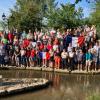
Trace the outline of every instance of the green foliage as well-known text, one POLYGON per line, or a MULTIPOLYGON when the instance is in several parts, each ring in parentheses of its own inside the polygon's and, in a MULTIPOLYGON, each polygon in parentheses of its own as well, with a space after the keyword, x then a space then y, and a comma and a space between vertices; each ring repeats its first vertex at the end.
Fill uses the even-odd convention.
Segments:
MULTIPOLYGON (((100 0, 84 0, 88 3, 92 3, 91 2, 93 3, 98 1, 100 0)), ((83 0, 75 0, 75 4, 77 4, 83 0)))
POLYGON ((22 29, 29 30, 27 29, 35 30, 33 29, 38 28, 40 29, 43 25, 42 26, 42 21, 45 16, 45 15, 47 8, 50 12, 51 10, 51 9, 55 7, 55 0, 17 0, 16 2, 16 6, 15 4, 14 9, 9 10, 11 11, 11 16, 9 16, 9 26, 11 29, 16 28, 20 30, 24 30, 22 29))
POLYGON ((100 95, 98 94, 94 94, 90 96, 85 100, 100 100, 100 95))
MULTIPOLYGON (((34 30, 36 28, 40 29, 40 28, 45 26, 46 27, 53 27, 57 29, 58 28, 62 29, 67 28, 73 28, 82 25, 86 23, 90 24, 91 23, 90 19, 83 19, 83 10, 80 6, 76 11, 75 6, 76 4, 82 1, 83 0, 76 0, 74 4, 68 4, 70 3, 65 4, 61 4, 61 6, 60 7, 56 6, 59 4, 56 2, 55 1, 57 0, 17 0, 16 3, 16 4, 13 9, 9 10, 11 11, 11 16, 9 16, 9 26, 11 29, 16 28, 18 28, 20 30, 27 30, 29 29, 34 30), (47 18, 47 26, 43 23, 43 19, 47 18)), ((93 13, 95 14, 92 14, 93 23, 96 23, 97 27, 100 26, 99 20, 100 18, 98 17, 96 17, 100 15, 100 13, 96 13, 100 11, 99 10, 95 10, 97 11, 93 13)), ((85 1, 89 1, 91 0, 87 0, 85 1)))
POLYGON ((55 7, 55 9, 53 9, 47 12, 48 24, 49 27, 62 28, 70 28, 78 26, 81 24, 81 20, 83 16, 83 12, 82 14, 83 10, 84 9, 80 8, 77 10, 75 9, 75 5, 69 4, 70 3, 63 5, 62 3, 60 8, 55 7))
POLYGON ((4 30, 7 26, 7 22, 1 21, 0 22, 1 28, 4 30))
POLYGON ((37 0, 17 0, 16 2, 16 6, 15 4, 14 9, 11 9, 11 14, 13 14, 9 17, 9 21, 10 23, 9 24, 10 28, 14 28, 15 27, 22 30, 24 29, 28 30, 26 29, 30 29, 34 30, 34 28, 38 26, 39 28, 41 24, 41 23, 39 19, 41 19, 41 16, 39 15, 40 13, 40 4, 35 1, 37 0))
POLYGON ((91 15, 91 20, 94 25, 96 25, 98 34, 100 38, 100 1, 98 0, 95 5, 95 9, 94 7, 93 12, 91 15))

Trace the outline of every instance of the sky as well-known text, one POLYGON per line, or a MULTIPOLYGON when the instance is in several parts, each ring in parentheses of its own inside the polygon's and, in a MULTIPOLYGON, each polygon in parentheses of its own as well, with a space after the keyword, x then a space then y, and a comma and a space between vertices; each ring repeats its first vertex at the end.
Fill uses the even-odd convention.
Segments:
MULTIPOLYGON (((16 0, 1 0, 0 3, 0 21, 2 19, 2 15, 4 12, 6 16, 9 16, 10 12, 9 9, 12 8, 13 8, 14 4, 15 6, 16 0)), ((80 5, 83 9, 84 15, 84 17, 88 17, 91 11, 90 6, 86 1, 87 0, 82 0, 82 2, 79 2, 76 6, 76 10, 80 5)), ((76 1, 74 0, 56 0, 59 4, 59 6, 62 2, 64 4, 70 2, 70 3, 74 3, 76 1)))

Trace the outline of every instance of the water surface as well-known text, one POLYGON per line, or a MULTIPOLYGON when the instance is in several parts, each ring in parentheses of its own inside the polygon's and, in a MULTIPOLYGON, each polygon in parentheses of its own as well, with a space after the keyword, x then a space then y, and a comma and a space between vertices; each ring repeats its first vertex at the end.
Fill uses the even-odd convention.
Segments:
POLYGON ((42 77, 53 81, 53 85, 48 87, 48 88, 38 91, 29 93, 22 94, 4 98, 0 98, 0 100, 87 100, 87 96, 88 97, 93 94, 98 93, 99 95, 100 91, 100 75, 81 75, 63 74, 56 73, 46 72, 27 70, 7 70, 5 71, 0 71, 0 74, 3 75, 4 78, 35 78, 33 77, 37 78, 41 78, 42 77))

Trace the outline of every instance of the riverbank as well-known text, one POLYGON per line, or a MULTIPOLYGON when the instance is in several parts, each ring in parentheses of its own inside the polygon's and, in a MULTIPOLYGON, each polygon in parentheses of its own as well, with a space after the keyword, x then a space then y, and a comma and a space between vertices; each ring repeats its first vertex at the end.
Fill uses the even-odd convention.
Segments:
POLYGON ((27 68, 23 67, 14 67, 10 66, 8 67, 0 67, 0 70, 32 70, 37 71, 50 72, 60 73, 73 74, 86 74, 87 75, 91 74, 95 75, 96 74, 100 74, 100 70, 94 71, 95 70, 89 71, 87 72, 86 70, 82 71, 81 69, 81 71, 77 70, 69 71, 66 69, 57 69, 49 68, 35 67, 25 67, 27 68))
POLYGON ((30 78, 16 79, 7 78, 3 78, 1 79, 0 80, 0 97, 4 97, 16 94, 23 93, 30 91, 33 91, 45 88, 48 86, 49 86, 50 82, 49 80, 41 78, 30 78))

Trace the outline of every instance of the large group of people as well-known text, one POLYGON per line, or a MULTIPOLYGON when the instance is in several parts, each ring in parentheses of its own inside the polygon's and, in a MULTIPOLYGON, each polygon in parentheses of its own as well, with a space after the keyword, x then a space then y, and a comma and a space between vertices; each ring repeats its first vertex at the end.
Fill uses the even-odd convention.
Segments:
POLYGON ((81 71, 82 70, 90 71, 93 70, 98 70, 100 66, 100 42, 97 36, 97 34, 96 29, 94 25, 90 26, 87 26, 87 25, 83 27, 79 27, 71 29, 66 29, 65 31, 61 31, 58 29, 56 30, 52 29, 45 32, 41 30, 42 31, 35 30, 33 33, 30 29, 28 32, 22 31, 24 32, 18 32, 17 28, 15 31, 9 31, 8 33, 4 32, 0 32, 0 67, 7 66, 26 67, 35 67, 35 66, 48 68, 48 67, 56 69, 67 69, 71 71, 76 69, 81 71))

